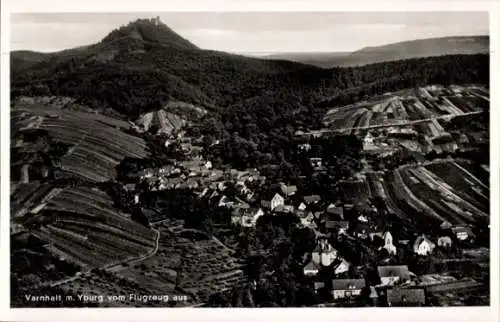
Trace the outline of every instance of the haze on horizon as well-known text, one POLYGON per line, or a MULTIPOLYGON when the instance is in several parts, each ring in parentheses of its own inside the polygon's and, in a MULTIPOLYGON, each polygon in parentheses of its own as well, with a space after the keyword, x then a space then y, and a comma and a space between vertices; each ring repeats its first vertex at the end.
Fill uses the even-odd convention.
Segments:
POLYGON ((344 52, 353 51, 366 47, 417 39, 453 36, 466 36, 489 35, 489 19, 487 12, 451 12, 225 12, 221 13, 209 12, 114 13, 35 13, 11 14, 11 50, 30 50, 44 52, 51 52, 96 43, 106 36, 110 31, 138 18, 150 18, 159 16, 162 22, 179 34, 201 48, 258 56, 274 53, 319 52, 344 52))

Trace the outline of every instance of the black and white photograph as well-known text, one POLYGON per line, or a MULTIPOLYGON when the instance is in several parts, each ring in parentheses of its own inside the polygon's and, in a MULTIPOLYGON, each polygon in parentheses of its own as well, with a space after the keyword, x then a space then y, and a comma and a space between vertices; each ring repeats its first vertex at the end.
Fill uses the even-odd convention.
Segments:
POLYGON ((278 12, 274 11, 194 12, 71 12, 10 13, 10 146, 9 205, 10 308, 331 308, 490 307, 490 120, 490 13, 486 11, 392 11, 278 12))

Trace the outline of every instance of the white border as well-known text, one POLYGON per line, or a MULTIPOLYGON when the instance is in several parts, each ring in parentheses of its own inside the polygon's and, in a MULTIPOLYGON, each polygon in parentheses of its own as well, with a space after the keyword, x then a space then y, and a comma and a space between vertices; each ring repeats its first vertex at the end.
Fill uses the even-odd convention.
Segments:
POLYGON ((162 321, 166 320, 199 321, 210 319, 215 321, 228 320, 251 321, 288 319, 303 321, 307 320, 378 321, 404 320, 409 321, 499 321, 499 255, 499 218, 499 171, 498 167, 500 142, 494 121, 500 121, 500 111, 496 108, 500 101, 498 88, 500 67, 498 54, 500 38, 500 3, 494 0, 486 1, 463 0, 459 1, 449 1, 415 0, 410 1, 390 0, 383 1, 369 0, 333 1, 305 0, 301 1, 225 0, 214 1, 198 0, 171 1, 149 0, 134 1, 130 0, 113 1, 93 0, 78 1, 56 0, 3 0, 1 4, 1 130, 1 175, 0 268, 0 320, 11 321, 52 321, 56 320, 71 321, 117 320, 122 321, 162 321), (458 308, 386 309, 382 308, 338 309, 294 309, 177 309, 9 309, 9 204, 9 161, 10 157, 9 142, 10 128, 9 93, 9 53, 10 44, 9 21, 11 12, 109 12, 210 11, 343 11, 490 11, 491 77, 491 163, 491 306, 483 308, 458 308))
POLYGON ((35 0, 6 0, 4 4, 9 12, 126 12, 191 11, 209 11, 213 12, 248 11, 260 12, 265 11, 385 11, 488 11, 498 1, 494 0, 440 0, 353 0, 349 1, 333 0, 215 0, 210 1, 198 0, 171 1, 149 0, 134 1, 128 0, 121 1, 115 0, 106 1, 98 0, 89 0, 78 3, 72 1, 54 0, 39 1, 35 0))

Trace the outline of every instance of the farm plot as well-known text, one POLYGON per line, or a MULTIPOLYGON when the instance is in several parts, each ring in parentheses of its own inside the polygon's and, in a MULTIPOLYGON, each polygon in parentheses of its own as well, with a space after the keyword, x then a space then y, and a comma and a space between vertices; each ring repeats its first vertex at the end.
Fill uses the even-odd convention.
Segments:
POLYGON ((115 167, 126 157, 133 157, 142 158, 148 155, 146 144, 142 139, 123 132, 119 129, 129 127, 128 123, 123 121, 97 114, 60 109, 48 106, 21 106, 13 108, 17 113, 24 112, 24 117, 28 118, 33 115, 41 118, 41 122, 36 123, 36 127, 47 131, 54 140, 70 145, 70 149, 61 159, 61 166, 62 170, 91 181, 101 182, 116 177, 115 167))
POLYGON ((363 114, 363 109, 356 106, 347 106, 343 108, 331 109, 326 115, 324 119, 324 125, 334 128, 341 128, 350 127, 347 125, 355 123, 357 118, 361 112, 363 114))
MULTIPOLYGON (((428 89, 407 90, 402 92, 400 97, 393 94, 386 95, 384 99, 375 98, 371 100, 343 107, 337 107, 332 109, 327 112, 323 120, 324 124, 333 129, 343 129, 372 126, 389 126, 408 122, 434 118, 449 115, 454 116, 466 113, 478 112, 485 109, 489 103, 486 98, 479 94, 474 94, 474 87, 452 87, 459 90, 456 93, 451 87, 436 91, 428 89), (428 94, 422 95, 418 95, 419 90, 428 94)), ((428 129, 436 134, 440 129, 439 125, 435 123, 430 125, 437 128, 428 129)))
POLYGON ((28 183, 24 184, 18 184, 15 188, 11 190, 10 200, 11 208, 11 218, 21 217, 27 213, 31 209, 36 206, 40 204, 46 196, 50 194, 54 187, 49 184, 28 183))
POLYGON ((461 198, 481 210, 485 214, 489 212, 489 187, 474 175, 463 165, 468 165, 468 163, 452 162, 447 162, 445 163, 436 163, 425 166, 425 167, 451 186, 456 194, 461 198))
MULTIPOLYGON (((386 206, 389 212, 399 217, 399 218, 407 220, 410 219, 411 214, 415 212, 415 208, 409 205, 404 198, 406 197, 403 191, 399 190, 398 184, 398 180, 388 180, 385 178, 381 182, 385 193, 387 197, 385 201, 386 206)), ((387 177, 390 179, 395 175, 387 177)))
POLYGON ((441 221, 448 221, 453 224, 470 224, 475 222, 488 220, 489 214, 488 208, 489 202, 485 202, 479 198, 482 192, 479 188, 480 184, 472 178, 468 177, 455 167, 454 162, 441 162, 421 167, 406 167, 396 170, 393 177, 395 185, 394 193, 398 198, 400 202, 404 201, 417 211, 424 213, 441 221))
POLYGON ((339 181, 339 185, 342 196, 345 202, 356 202, 363 201, 370 198, 371 194, 370 187, 366 181, 367 180, 359 179, 357 180, 343 180, 339 181))
POLYGON ((367 179, 370 189, 371 193, 371 197, 377 197, 381 198, 386 199, 386 193, 383 184, 383 179, 380 173, 368 173, 366 174, 368 181, 367 179))
POLYGON ((84 267, 101 267, 115 264, 146 255, 155 248, 155 233, 151 230, 118 213, 113 207, 111 201, 104 192, 90 188, 66 188, 56 196, 48 201, 44 209, 29 219, 39 222, 41 227, 34 229, 33 233, 50 244, 50 248, 55 252, 84 267))
POLYGON ((211 238, 200 239, 191 237, 187 233, 192 232, 182 228, 178 221, 172 222, 165 221, 157 226, 160 231, 159 249, 155 255, 130 268, 120 271, 119 274, 134 280, 152 290, 171 290, 175 289, 187 294, 198 302, 205 302, 213 294, 225 291, 244 281, 243 273, 239 261, 231 255, 231 251, 211 238))

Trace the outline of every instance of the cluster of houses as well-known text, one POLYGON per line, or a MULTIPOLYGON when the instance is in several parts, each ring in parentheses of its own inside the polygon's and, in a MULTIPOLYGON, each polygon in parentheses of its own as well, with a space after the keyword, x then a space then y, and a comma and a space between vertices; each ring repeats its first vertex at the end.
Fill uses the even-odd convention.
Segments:
POLYGON ((173 189, 196 189, 205 181, 216 181, 222 177, 223 173, 222 171, 216 169, 212 169, 212 165, 210 161, 205 161, 201 159, 195 160, 177 162, 173 165, 167 165, 159 168, 142 170, 139 174, 140 179, 147 182, 151 191, 155 191, 173 189))
MULTIPOLYGON (((303 268, 303 275, 315 279, 314 288, 316 293, 325 288, 324 275, 319 274, 323 270, 333 273, 329 290, 335 303, 340 303, 356 301, 364 294, 377 306, 421 306, 426 305, 427 299, 425 287, 428 283, 422 276, 422 280, 414 274, 409 271, 407 265, 383 265, 376 267, 381 282, 377 285, 368 285, 364 278, 349 278, 351 268, 358 271, 361 267, 353 267, 328 241, 324 236, 331 236, 318 234, 317 245, 314 251, 309 256, 303 268)), ((329 233, 333 233, 339 236, 344 235, 348 238, 355 239, 359 238, 374 242, 378 237, 379 241, 376 245, 379 251, 385 249, 388 255, 396 255, 399 247, 410 248, 416 254, 423 256, 430 256, 437 247, 444 249, 450 248, 453 240, 448 236, 442 236, 434 240, 424 234, 417 236, 411 245, 409 240, 398 240, 399 244, 396 246, 391 232, 387 230, 383 231, 370 227, 366 222, 366 218, 360 215, 357 219, 356 229, 349 229, 349 221, 342 220, 332 221, 328 226, 324 226, 329 233)), ((445 226, 451 230, 458 240, 465 240, 473 238, 473 232, 467 227, 453 227, 445 226)), ((442 285, 447 285, 451 282, 446 278, 434 283, 442 285)), ((336 214, 342 215, 341 207, 330 207, 330 211, 334 209, 336 214)))
MULTIPOLYGON (((278 216, 291 213, 299 218, 301 226, 313 229, 316 237, 316 248, 308 255, 302 273, 314 281, 314 291, 319 292, 327 287, 335 302, 352 301, 366 294, 375 305, 402 306, 420 306, 426 304, 425 288, 416 275, 411 273, 406 265, 380 265, 376 270, 380 279, 379 285, 369 285, 364 278, 351 278, 351 270, 359 271, 359 267, 355 267, 348 261, 330 243, 331 237, 363 240, 374 245, 374 249, 386 252, 389 257, 397 255, 400 248, 411 249, 420 256, 429 256, 435 251, 436 247, 445 249, 452 246, 452 238, 445 235, 433 239, 424 234, 415 237, 411 244, 409 240, 399 240, 396 244, 389 229, 383 229, 372 221, 369 214, 378 211, 374 206, 367 211, 352 211, 357 205, 326 201, 319 195, 304 195, 299 192, 297 186, 281 183, 267 194, 255 193, 267 180, 255 168, 242 171, 231 169, 225 171, 213 168, 212 163, 196 155, 191 155, 189 161, 181 161, 156 169, 146 169, 140 173, 141 180, 146 181, 151 190, 184 189, 193 189, 200 198, 206 197, 220 207, 228 208, 231 214, 231 224, 251 229, 256 226, 258 219, 265 215, 278 216), (331 283, 325 286, 323 271, 331 272, 331 283), (353 212, 357 217, 352 217, 353 212)), ((463 241, 474 237, 469 227, 452 227, 443 223, 441 228, 452 231, 458 240, 463 241)), ((309 158, 315 171, 323 171, 325 168, 321 158, 309 158)), ((363 142, 365 149, 373 149, 376 144, 369 131, 363 142)), ((298 147, 306 151, 310 149, 310 145, 306 143, 298 147)))
POLYGON ((487 136, 482 132, 458 133, 450 133, 445 130, 438 120, 433 119, 428 122, 424 122, 413 126, 418 128, 418 132, 412 127, 390 127, 368 130, 362 139, 364 155, 382 158, 393 156, 397 152, 414 156, 417 162, 421 162, 425 160, 425 154, 433 152, 440 154, 445 152, 449 153, 453 153, 459 150, 465 151, 473 148, 479 144, 487 142, 487 136), (419 139, 419 133, 423 135, 423 140, 419 139))
MULTIPOLYGON (((424 306, 428 304, 427 293, 435 292, 439 288, 452 290, 458 288, 463 289, 472 284, 459 281, 452 277, 435 274, 425 275, 418 277, 410 271, 406 265, 382 265, 377 267, 377 272, 380 282, 375 285, 370 285, 365 278, 348 278, 348 274, 351 264, 341 257, 337 250, 332 247, 326 239, 318 239, 316 248, 312 253, 308 262, 304 267, 304 275, 315 278, 323 267, 333 266, 333 276, 328 290, 325 281, 321 279, 314 281, 314 289, 317 293, 329 291, 334 304, 353 303, 363 298, 368 299, 375 306, 424 306)), ((390 234, 389 232, 385 233, 386 246, 392 243, 390 234)))
MULTIPOLYGON (((332 278, 329 290, 334 302, 350 302, 358 300, 365 294, 372 301, 373 305, 381 306, 385 304, 389 306, 422 306, 426 304, 426 299, 424 289, 418 285, 415 281, 416 276, 409 271, 407 265, 385 266, 377 266, 377 272, 381 282, 377 285, 372 285, 368 286, 365 278, 348 278, 348 273, 352 265, 341 257, 337 250, 332 247, 325 238, 318 238, 316 248, 312 253, 308 262, 304 267, 304 275, 311 277, 318 276, 319 271, 323 268, 330 266, 333 268, 333 272, 334 278, 332 278)), ((314 284, 315 291, 319 293, 326 288, 325 282, 317 280, 314 284)), ((391 243, 391 237, 389 231, 385 236, 387 245, 391 243)))

